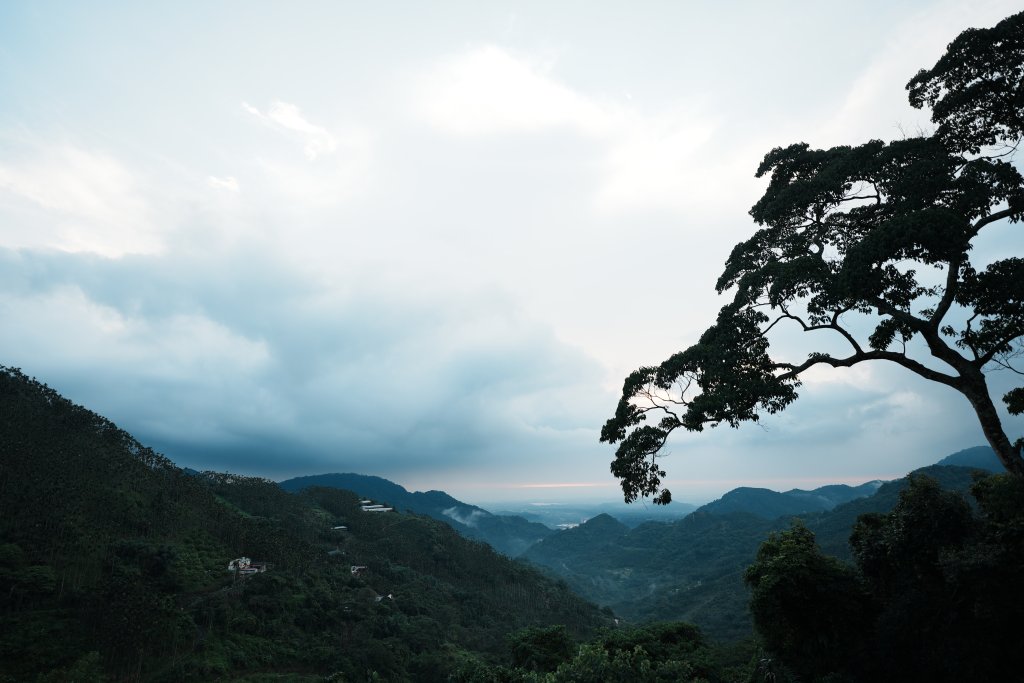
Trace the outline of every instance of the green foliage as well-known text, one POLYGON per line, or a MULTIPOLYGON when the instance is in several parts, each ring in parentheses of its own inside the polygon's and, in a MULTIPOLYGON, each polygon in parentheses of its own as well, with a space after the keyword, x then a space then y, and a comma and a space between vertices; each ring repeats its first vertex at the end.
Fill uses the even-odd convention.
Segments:
POLYGON ((496 550, 511 557, 515 557, 538 541, 555 532, 541 523, 531 522, 517 516, 494 515, 478 507, 466 504, 441 491, 416 492, 411 493, 401 486, 383 478, 349 473, 328 474, 300 477, 280 482, 280 487, 288 491, 296 492, 313 487, 327 487, 347 490, 399 510, 428 516, 448 524, 465 536, 488 543, 496 550), (473 525, 461 523, 458 519, 471 520, 473 525))
POLYGON ((1024 414, 1024 387, 1013 389, 1004 395, 1003 399, 1010 413, 1016 415, 1024 414))
POLYGON ((563 584, 466 539, 444 523, 416 515, 363 513, 355 493, 316 487, 293 496, 264 480, 227 474, 186 475, 106 421, 13 370, 2 369, 0 379, 0 531, 0 680, 165 681, 438 681, 723 680, 724 660, 690 625, 670 625, 610 631, 580 648, 577 642, 614 623, 614 615, 576 598, 563 584), (244 555, 273 565, 269 571, 243 579, 226 572, 228 560, 244 555), (66 476, 67 459, 74 458, 75 476, 66 476), (353 564, 367 568, 353 575, 353 564))
POLYGON ((36 679, 36 683, 104 683, 109 680, 105 675, 102 669, 99 652, 92 651, 84 654, 67 668, 57 670, 41 676, 36 679))
MULTIPOLYGON (((744 569, 754 561, 759 547, 770 533, 787 529, 796 510, 763 505, 760 496, 747 496, 750 491, 739 489, 723 498, 735 502, 735 506, 707 505, 688 517, 669 523, 647 523, 630 530, 606 516, 595 517, 579 527, 556 534, 531 548, 523 557, 565 581, 574 591, 598 604, 610 606, 618 616, 635 623, 654 621, 687 621, 698 625, 708 636, 720 642, 735 642, 752 636, 753 626, 748 608, 749 592, 743 581, 744 569), (765 516, 736 511, 743 505, 765 516)), ((838 503, 834 509, 798 515, 826 554, 848 562, 853 561, 848 538, 860 515, 890 512, 899 502, 901 491, 909 486, 910 477, 882 484, 873 494, 838 503)), ((954 466, 932 466, 916 471, 936 480, 943 488, 967 494, 973 482, 973 468, 954 466)), ((842 498, 843 491, 825 490, 817 493, 842 498)), ((990 449, 984 450, 994 459, 990 449)))
POLYGON ((1024 481, 1007 474, 979 478, 971 489, 977 506, 972 508, 958 493, 944 490, 931 478, 913 477, 890 513, 863 515, 850 538, 858 573, 821 554, 808 530, 798 527, 768 540, 747 575, 755 589, 751 604, 758 630, 771 656, 803 680, 946 681, 1015 679, 1024 664, 1024 637, 1018 627, 1024 617, 1024 481))
POLYGON ((761 547, 754 562, 745 573, 745 580, 752 590, 750 607, 755 625, 769 650, 779 654, 789 667, 801 677, 810 680, 844 668, 860 653, 859 641, 869 621, 867 596, 853 570, 833 558, 823 555, 815 542, 813 533, 797 522, 788 530, 771 536, 761 547))
POLYGON ((0 368, 0 619, 0 680, 60 680, 191 681, 312 681, 330 673, 336 680, 443 681, 466 656, 492 662, 505 655, 505 634, 521 629, 558 626, 565 639, 585 637, 613 618, 575 596, 563 585, 460 535, 446 524, 416 515, 363 513, 355 494, 335 489, 310 489, 299 495, 287 493, 271 481, 223 473, 185 474, 109 422, 12 369, 0 368), (228 561, 242 555, 271 565, 270 571, 245 578, 227 572, 228 561), (367 567, 353 575, 351 565, 367 567))
MULTIPOLYGON (((596 639, 575 648, 563 649, 562 638, 550 630, 517 634, 516 642, 533 641, 545 652, 554 654, 550 645, 557 643, 557 656, 548 657, 541 668, 531 661, 517 662, 514 648, 512 666, 489 666, 475 658, 464 658, 452 680, 479 683, 515 682, 520 683, 665 682, 725 682, 727 666, 718 657, 721 653, 707 645, 698 629, 686 623, 657 623, 644 627, 608 631, 596 639)), ((735 672, 742 677, 745 670, 735 672)))
POLYGON ((901 493, 899 502, 889 514, 863 515, 851 533, 850 542, 858 567, 877 592, 888 598, 897 595, 906 596, 910 591, 925 590, 933 583, 942 581, 940 558, 948 549, 960 545, 971 532, 974 521, 968 503, 957 493, 941 489, 935 480, 922 476, 911 477, 909 487, 901 493))
POLYGON ((1024 131, 1024 91, 1020 89, 1024 60, 1024 14, 1017 14, 1002 21, 991 29, 968 29, 949 45, 945 54, 932 69, 922 70, 907 84, 911 104, 916 108, 929 107, 933 110, 932 120, 939 126, 937 134, 942 140, 963 150, 974 153, 999 141, 1019 138, 1024 131))
POLYGON ((531 627, 509 635, 512 665, 534 671, 552 671, 561 663, 569 659, 574 649, 573 644, 564 626, 558 625, 550 627, 531 627))
POLYGON ((718 322, 704 333, 697 345, 673 356, 656 368, 642 368, 627 378, 615 415, 602 429, 601 440, 611 443, 621 442, 610 470, 621 482, 626 503, 644 496, 654 496, 654 503, 666 504, 672 500, 670 492, 660 486, 665 474, 657 464, 656 457, 670 434, 679 427, 695 432, 724 422, 734 427, 747 420, 757 420, 759 409, 775 414, 796 399, 795 380, 777 377, 767 352, 768 344, 758 327, 768 319, 760 311, 727 305, 719 315, 718 322), (657 425, 644 424, 649 414, 662 415, 657 425), (674 389, 687 398, 673 402, 668 397, 674 389))
POLYGON ((746 606, 748 596, 742 582, 742 570, 750 562, 774 522, 743 514, 719 515, 696 513, 673 523, 646 523, 626 533, 615 533, 616 527, 595 518, 577 528, 557 534, 530 549, 523 558, 543 566, 566 581, 579 594, 600 604, 608 605, 621 617, 634 621, 682 620, 696 622, 715 639, 734 640, 749 636, 752 628, 746 606), (599 533, 591 533, 591 525, 598 526, 599 533))
MULTIPOLYGON (((755 175, 770 179, 765 193, 749 212, 760 228, 732 250, 715 288, 721 294, 731 290, 733 297, 696 344, 653 367, 642 367, 627 378, 614 414, 601 431, 601 441, 618 445, 610 470, 620 481, 626 501, 652 495, 656 504, 671 500, 658 459, 670 435, 678 429, 696 432, 723 424, 735 427, 786 408, 796 399, 802 373, 816 366, 849 367, 862 362, 889 361, 963 394, 970 402, 988 440, 1008 471, 1024 476, 1021 442, 1011 443, 999 420, 983 369, 1006 366, 1024 350, 1024 258, 1001 258, 978 271, 969 260, 972 243, 988 225, 1004 220, 1018 222, 1024 214, 1024 177, 1008 159, 1024 132, 1024 13, 1006 19, 993 29, 964 31, 933 69, 920 72, 908 85, 913 106, 932 106, 935 135, 818 150, 803 142, 775 149, 766 154, 755 175), (817 351, 802 360, 781 360, 769 354, 769 333, 782 324, 830 336, 850 350, 845 356, 817 351), (874 329, 863 339, 847 320, 873 318, 874 329)), ((1016 389, 1004 397, 1012 411, 1022 406, 1016 389)))
MULTIPOLYGON (((628 683, 632 681, 652 681, 657 680, 653 666, 647 654, 639 647, 629 652, 611 652, 597 644, 582 646, 578 655, 571 662, 561 665, 556 672, 545 680, 554 683, 583 683, 600 681, 628 683)), ((683 672, 674 667, 668 680, 679 681, 687 680, 679 676, 683 672)))

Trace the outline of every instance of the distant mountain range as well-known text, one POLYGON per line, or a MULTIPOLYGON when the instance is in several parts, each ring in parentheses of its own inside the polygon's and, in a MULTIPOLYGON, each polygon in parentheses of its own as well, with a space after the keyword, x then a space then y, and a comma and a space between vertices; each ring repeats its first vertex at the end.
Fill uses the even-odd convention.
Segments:
POLYGON ((944 458, 935 464, 946 466, 957 466, 974 468, 994 472, 1004 472, 1004 467, 990 446, 978 446, 959 451, 944 458))
POLYGON ((883 482, 879 480, 870 482, 854 487, 846 485, 827 485, 810 491, 798 489, 782 492, 761 488, 742 487, 731 490, 720 498, 699 508, 699 512, 722 515, 737 512, 748 513, 766 519, 773 519, 783 516, 830 510, 843 503, 874 494, 883 482))
MULTIPOLYGON (((0 680, 73 680, 72 669, 101 661, 118 677, 226 679, 240 672, 265 673, 265 657, 279 661, 277 673, 341 670, 354 679, 372 668, 393 672, 392 680, 445 680, 425 673, 445 668, 437 654, 498 653, 507 647, 504 634, 520 627, 564 623, 581 635, 612 624, 613 614, 577 598, 565 586, 629 621, 682 620, 694 622, 715 639, 735 639, 751 634, 742 574, 769 533, 782 529, 798 514, 825 552, 847 560, 849 531, 860 514, 892 510, 908 479, 783 492, 740 488, 678 520, 631 525, 603 512, 564 532, 514 515, 496 515, 440 491, 410 492, 387 479, 355 474, 331 474, 274 482, 230 474, 184 471, 110 423, 17 371, 0 368, 0 576, 5 601, 0 606, 0 680), (226 571, 230 560, 244 556, 270 563, 273 571, 239 583, 226 571), (451 528, 541 568, 547 577, 459 536, 451 528), (398 508, 397 512, 371 515, 361 510, 358 496, 347 492, 398 508)), ((990 448, 964 449, 915 472, 935 478, 945 489, 966 492, 979 470, 1003 470, 990 448)))
MULTIPOLYGON (((352 491, 375 502, 385 503, 398 509, 428 516, 447 523, 466 537, 488 543, 496 550, 510 557, 525 555, 534 562, 551 552, 535 545, 560 531, 582 525, 607 524, 597 518, 612 518, 626 530, 650 523, 673 523, 690 514, 722 516, 736 514, 748 515, 768 521, 829 511, 853 501, 874 496, 886 483, 878 480, 855 486, 840 484, 827 485, 812 490, 794 489, 782 492, 762 488, 742 487, 731 490, 718 499, 698 508, 685 503, 673 503, 671 507, 616 504, 555 504, 493 513, 481 507, 463 502, 442 491, 412 492, 386 478, 352 473, 333 473, 292 478, 278 483, 286 491, 295 492, 318 486, 352 491)), ((1001 471, 1003 467, 989 446, 977 446, 944 457, 937 465, 1001 471)), ((844 535, 841 540, 843 547, 833 550, 841 555, 846 542, 844 535)), ((561 537, 552 544, 563 542, 561 537)))
POLYGON ((630 504, 618 501, 598 503, 575 502, 541 503, 500 503, 484 506, 496 514, 519 516, 531 521, 541 523, 552 528, 563 529, 576 526, 602 513, 610 515, 630 528, 652 521, 670 522, 681 518, 697 509, 697 505, 676 501, 666 505, 657 505, 640 501, 630 504))
MULTIPOLYGON (((279 484, 287 491, 299 491, 316 486, 346 489, 369 499, 446 522, 466 537, 483 541, 504 554, 521 559, 566 582, 576 593, 632 621, 681 620, 695 623, 711 636, 726 641, 751 635, 747 590, 741 576, 770 532, 786 529, 797 516, 814 532, 823 551, 849 561, 848 535, 861 514, 892 510, 908 478, 888 482, 872 481, 856 486, 834 484, 810 490, 794 489, 783 492, 747 487, 737 488, 681 517, 688 507, 683 505, 670 512, 654 507, 664 521, 642 521, 642 516, 652 516, 652 507, 547 505, 528 512, 530 520, 516 514, 496 514, 458 500, 441 491, 413 492, 383 478, 354 474, 330 474, 289 479, 279 484), (630 525, 617 518, 625 512, 630 525)), ((924 474, 937 480, 945 488, 966 493, 976 470, 1002 472, 1002 466, 989 446, 962 450, 911 474, 924 474)))
MULTIPOLYGON (((320 487, 292 495, 268 480, 226 473, 184 471, 106 420, 14 369, 0 366, 0 629, 0 681, 313 681, 332 680, 439 681, 456 679, 463 662, 508 657, 508 634, 529 627, 565 627, 573 637, 588 637, 614 624, 612 614, 580 599, 564 585, 455 532, 450 526, 420 515, 366 513, 355 493, 320 487), (244 557, 252 573, 236 571, 244 557)), ((438 491, 416 497, 442 507, 455 500, 438 491)), ((389 497, 405 491, 392 484, 389 497)), ((368 496, 384 498, 383 488, 368 496)))
POLYGON ((278 482, 285 491, 296 492, 313 487, 324 487, 348 490, 379 503, 385 503, 400 510, 428 516, 447 523, 466 537, 486 542, 496 550, 511 557, 517 556, 539 541, 553 534, 554 530, 542 524, 529 521, 519 516, 495 515, 479 507, 462 502, 442 491, 410 492, 400 485, 380 477, 348 473, 334 473, 300 477, 278 482))
MULTIPOLYGON (((856 487, 833 485, 809 491, 795 490, 782 493, 762 489, 738 488, 678 521, 667 523, 649 523, 630 529, 603 514, 575 528, 552 535, 527 550, 520 558, 547 569, 584 597, 612 609, 620 616, 640 622, 655 620, 683 620, 695 623, 710 635, 727 641, 749 635, 752 627, 747 609, 748 593, 741 576, 770 532, 786 529, 797 516, 813 531, 823 551, 849 561, 848 537, 860 514, 891 511, 908 480, 904 478, 890 482, 872 482, 856 487)), ((936 464, 913 472, 935 478, 943 488, 966 493, 978 469, 997 471, 1002 470, 990 448, 981 447, 955 453, 936 464)))

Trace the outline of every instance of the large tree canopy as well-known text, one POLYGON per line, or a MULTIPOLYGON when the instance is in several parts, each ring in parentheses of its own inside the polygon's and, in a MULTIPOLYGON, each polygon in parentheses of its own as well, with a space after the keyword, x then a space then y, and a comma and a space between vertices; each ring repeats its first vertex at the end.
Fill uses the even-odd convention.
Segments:
MULTIPOLYGON (((1005 19, 992 29, 970 29, 959 35, 932 69, 920 71, 907 86, 912 106, 931 108, 935 133, 888 143, 876 141, 818 151, 803 143, 768 152, 756 173, 770 178, 768 190, 749 212, 761 229, 735 247, 715 288, 735 295, 696 344, 654 367, 642 367, 627 377, 616 412, 603 428, 600 440, 618 444, 611 472, 620 479, 627 502, 651 494, 659 504, 671 500, 657 459, 669 436, 679 428, 695 432, 724 423, 733 427, 783 409, 796 399, 802 373, 816 366, 849 367, 866 361, 888 361, 963 394, 973 407, 986 437, 1009 472, 1023 477, 1022 440, 1012 443, 1003 428, 983 372, 999 366, 1013 370, 1012 361, 1024 352, 1024 258, 1008 257, 976 268, 969 258, 972 242, 985 228, 1001 221, 1019 222, 1024 211, 1024 178, 1011 161, 1024 130, 1024 19, 1024 12, 1005 19), (783 361, 769 354, 769 332, 786 323, 809 333, 835 335, 848 351, 839 354, 816 352, 801 360, 783 361), (924 349, 924 359, 914 357, 917 349, 924 349), (862 333, 866 320, 874 331, 862 333)), ((1013 414, 1024 412, 1024 387, 1002 397, 1013 414)))

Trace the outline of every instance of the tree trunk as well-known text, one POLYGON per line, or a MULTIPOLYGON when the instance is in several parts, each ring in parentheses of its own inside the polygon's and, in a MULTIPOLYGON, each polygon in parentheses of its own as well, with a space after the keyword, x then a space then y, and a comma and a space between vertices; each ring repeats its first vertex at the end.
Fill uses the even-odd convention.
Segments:
POLYGON ((1015 447, 1004 431, 995 406, 992 400, 983 374, 979 370, 974 377, 961 377, 963 381, 959 388, 974 408, 986 439, 1008 472, 1020 477, 1024 477, 1024 460, 1019 448, 1015 447))

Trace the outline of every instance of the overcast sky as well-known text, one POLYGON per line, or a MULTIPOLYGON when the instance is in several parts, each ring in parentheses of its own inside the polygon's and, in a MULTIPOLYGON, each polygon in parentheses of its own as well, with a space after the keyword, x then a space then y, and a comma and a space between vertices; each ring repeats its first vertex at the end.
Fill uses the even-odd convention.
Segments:
MULTIPOLYGON (((901 137, 929 128, 927 116, 908 107, 903 85, 965 27, 993 25, 1019 9, 1019 2, 910 2, 379 3, 303 2, 3 2, 0 11, 0 364, 15 366, 113 421, 184 466, 280 478, 345 470, 387 477, 411 489, 441 488, 466 501, 618 499, 618 486, 607 470, 614 448, 598 443, 599 428, 613 412, 624 375, 694 343, 725 301, 712 288, 731 247, 753 231, 748 211, 765 187, 753 174, 768 149, 802 140, 819 147, 901 137)), ((740 484, 781 489, 894 477, 984 440, 965 399, 896 368, 863 366, 809 377, 795 406, 762 424, 679 437, 664 462, 676 500, 704 502, 740 484)), ((1020 230, 1000 226, 975 251, 981 260, 1024 252, 1020 230)), ((992 375, 1002 394, 1010 379, 992 375)))

